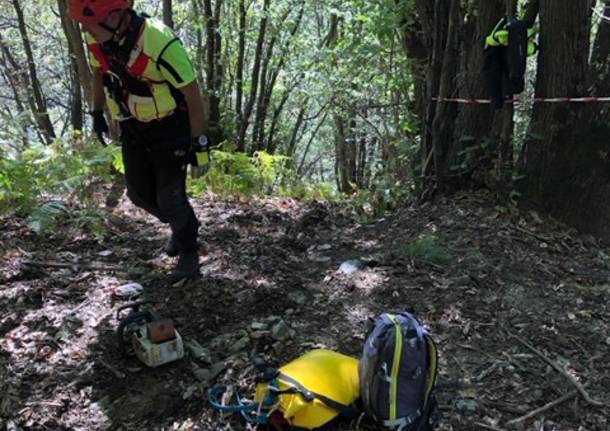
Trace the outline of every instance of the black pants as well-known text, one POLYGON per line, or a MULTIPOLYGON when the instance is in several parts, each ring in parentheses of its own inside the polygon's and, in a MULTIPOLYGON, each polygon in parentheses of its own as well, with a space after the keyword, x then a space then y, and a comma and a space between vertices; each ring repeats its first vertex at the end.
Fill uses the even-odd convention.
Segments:
POLYGON ((121 123, 121 139, 127 194, 133 203, 156 217, 163 223, 169 223, 174 237, 181 251, 195 251, 197 247, 197 235, 199 223, 188 200, 185 187, 187 167, 190 157, 190 130, 187 113, 181 112, 163 120, 150 123, 141 123, 131 120, 121 123))

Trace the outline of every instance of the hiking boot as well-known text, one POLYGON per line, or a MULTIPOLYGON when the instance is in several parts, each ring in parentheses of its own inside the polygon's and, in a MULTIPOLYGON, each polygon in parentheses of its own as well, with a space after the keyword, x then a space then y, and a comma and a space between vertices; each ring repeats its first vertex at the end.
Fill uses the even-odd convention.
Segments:
POLYGON ((193 278, 199 274, 199 256, 197 251, 190 251, 186 252, 181 252, 179 256, 178 261, 176 265, 172 271, 170 275, 170 283, 172 284, 177 282, 183 279, 188 279, 193 278))
POLYGON ((179 245, 178 244, 173 235, 172 235, 168 241, 166 245, 164 250, 166 254, 170 257, 175 257, 179 255, 180 251, 179 245))

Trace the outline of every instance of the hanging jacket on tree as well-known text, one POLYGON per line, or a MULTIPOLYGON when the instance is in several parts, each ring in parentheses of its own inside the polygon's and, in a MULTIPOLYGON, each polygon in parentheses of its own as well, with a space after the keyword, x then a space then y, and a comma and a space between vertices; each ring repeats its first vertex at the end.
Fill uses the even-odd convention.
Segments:
POLYGON ((86 33, 86 41, 90 54, 89 58, 91 66, 102 70, 107 103, 113 119, 122 120, 129 118, 145 123, 166 118, 180 108, 185 109, 183 96, 179 89, 195 81, 195 74, 185 49, 169 27, 157 20, 140 16, 132 12, 132 20, 124 40, 120 43, 113 42, 99 43, 90 35, 86 33))
POLYGON ((481 73, 487 89, 488 95, 492 100, 492 106, 496 109, 502 109, 505 100, 512 99, 515 94, 520 94, 525 89, 525 78, 526 62, 528 55, 533 55, 537 49, 536 45, 528 39, 536 33, 533 29, 528 30, 524 22, 513 18, 505 25, 504 29, 500 29, 506 20, 502 19, 486 39, 483 67, 481 73))

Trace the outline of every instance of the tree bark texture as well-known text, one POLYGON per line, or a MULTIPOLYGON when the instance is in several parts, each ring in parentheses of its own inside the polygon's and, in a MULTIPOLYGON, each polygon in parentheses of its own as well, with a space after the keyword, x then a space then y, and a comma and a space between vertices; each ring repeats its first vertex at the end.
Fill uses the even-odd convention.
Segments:
POLYGON ((212 143, 218 143, 224 141, 224 135, 221 124, 220 105, 220 95, 223 77, 223 71, 221 59, 222 41, 220 29, 220 17, 222 6, 222 0, 217 0, 213 6, 211 0, 204 0, 203 2, 206 27, 206 83, 205 92, 208 103, 208 114, 206 131, 212 143))
MULTIPOLYGON (((610 157, 608 147, 610 139, 610 130, 602 112, 608 108, 595 104, 539 104, 535 106, 528 139, 524 151, 523 163, 526 176, 524 191, 525 203, 538 207, 579 228, 604 234, 610 238, 610 227, 607 222, 610 211, 610 157)), ((592 0, 540 0, 540 48, 536 86, 536 97, 573 97, 589 95, 591 80, 589 61, 592 0)), ((607 67, 608 58, 606 57, 601 68, 607 67)), ((594 59, 599 56, 599 52, 593 55, 594 59)))
POLYGON ((237 147, 238 151, 245 151, 246 147, 245 143, 246 133, 250 123, 250 119, 256 100, 258 88, 262 57, 264 50, 264 45, 267 28, 268 16, 270 0, 264 0, 262 15, 260 22, 258 36, 255 51, 255 58, 252 68, 251 85, 250 92, 240 123, 240 128, 238 138, 238 143, 237 147))
POLYGON ((35 105, 33 111, 34 117, 45 143, 49 144, 54 140, 56 136, 54 128, 48 113, 46 100, 38 77, 32 49, 28 34, 22 9, 19 0, 12 0, 13 5, 17 18, 19 30, 27 60, 29 92, 31 91, 35 105))
MULTIPOLYGON (((236 88, 235 113, 237 121, 236 124, 236 129, 239 133, 241 126, 243 111, 242 113, 244 77, 244 64, 246 44, 245 40, 246 26, 246 13, 245 0, 239 0, 239 24, 238 29, 239 33, 238 38, 238 52, 236 70, 236 88)), ((240 151, 244 150, 242 147, 240 151)))
POLYGON ((427 77, 425 96, 427 103, 426 111, 422 121, 420 156, 421 171, 420 176, 426 184, 431 171, 430 161, 434 158, 432 128, 436 114, 438 103, 431 100, 439 94, 443 62, 447 37, 447 32, 449 17, 449 3, 442 0, 435 0, 433 4, 426 0, 419 0, 417 4, 419 16, 423 23, 423 27, 431 30, 426 32, 426 45, 428 50, 427 77))
MULTIPOLYGON (((261 87, 255 120, 254 139, 254 144, 257 149, 263 149, 268 150, 270 146, 270 141, 264 142, 265 132, 265 122, 273 93, 277 79, 284 66, 288 52, 295 35, 299 28, 303 16, 304 8, 304 2, 302 2, 295 23, 291 29, 283 45, 275 65, 268 70, 269 65, 272 55, 274 40, 269 44, 270 48, 268 51, 267 57, 261 76, 261 87)), ((280 22, 284 22, 288 17, 289 9, 280 22)))
POLYGON ((162 5, 163 20, 164 24, 173 29, 174 27, 173 15, 172 0, 163 0, 162 5))
POLYGON ((88 104, 92 101, 91 79, 92 75, 84 45, 81 33, 78 27, 67 15, 66 0, 58 0, 58 7, 60 14, 62 25, 68 44, 69 52, 76 64, 78 76, 83 93, 88 104))
MULTIPOLYGON (((436 189, 441 192, 445 192, 449 184, 450 161, 449 156, 452 150, 454 125, 457 108, 454 103, 440 103, 436 111, 432 126, 432 148, 434 152, 434 165, 436 177, 436 189)), ((456 95, 457 85, 456 79, 459 68, 459 26, 461 18, 459 0, 451 0, 448 17, 448 21, 442 66, 439 82, 439 89, 438 94, 442 97, 450 97, 456 95)))
MULTIPOLYGON (((511 106, 507 105, 500 111, 496 111, 488 105, 467 105, 457 107, 459 113, 456 121, 455 146, 449 162, 456 166, 461 166, 460 170, 453 172, 457 175, 456 180, 486 183, 484 178, 497 158, 500 137, 498 128, 492 129, 491 125, 501 121, 505 110, 512 110, 511 106)), ((471 13, 462 30, 463 38, 462 50, 459 78, 459 96, 466 98, 472 97, 484 99, 488 97, 487 91, 481 77, 481 72, 484 56, 484 45, 486 37, 505 14, 505 0, 476 0, 476 13, 471 13)))

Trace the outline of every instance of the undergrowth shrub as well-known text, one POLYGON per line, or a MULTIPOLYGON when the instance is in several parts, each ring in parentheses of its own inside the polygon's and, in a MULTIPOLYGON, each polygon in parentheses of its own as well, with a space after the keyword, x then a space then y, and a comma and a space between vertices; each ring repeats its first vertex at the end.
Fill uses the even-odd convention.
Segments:
POLYGON ((399 180, 393 180, 386 176, 377 176, 373 181, 370 187, 360 189, 353 195, 349 201, 356 209, 366 217, 378 217, 382 216, 388 211, 394 210, 404 204, 407 199, 411 196, 411 189, 399 180))
POLYGON ((440 246, 436 237, 431 235, 422 235, 414 241, 404 246, 401 251, 403 255, 412 259, 438 264, 443 264, 448 263, 451 259, 450 254, 441 246, 440 246))
POLYGON ((271 195, 277 195, 302 199, 318 199, 329 200, 337 197, 333 187, 330 183, 310 184, 306 183, 296 176, 290 165, 288 157, 281 155, 273 155, 263 151, 256 152, 251 156, 245 153, 232 151, 225 143, 223 150, 215 150, 212 154, 212 162, 210 170, 203 177, 189 179, 189 191, 197 197, 206 191, 225 197, 245 197, 271 195))
POLYGON ((28 217, 32 228, 39 232, 52 227, 59 216, 70 212, 68 202, 76 203, 81 209, 91 207, 93 189, 90 185, 97 180, 104 181, 110 180, 110 164, 114 162, 120 149, 113 146, 103 147, 96 143, 79 142, 74 144, 62 140, 58 140, 51 145, 33 144, 15 157, 3 157, 0 161, 0 214, 12 214, 22 217, 28 217))

